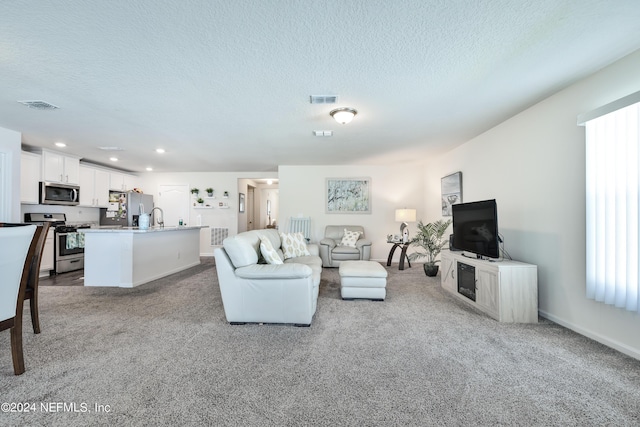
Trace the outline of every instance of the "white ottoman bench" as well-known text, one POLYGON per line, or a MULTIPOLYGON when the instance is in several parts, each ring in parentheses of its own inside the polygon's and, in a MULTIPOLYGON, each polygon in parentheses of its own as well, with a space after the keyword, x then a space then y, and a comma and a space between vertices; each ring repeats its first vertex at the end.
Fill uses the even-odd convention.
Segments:
POLYGON ((386 285, 387 271, 382 265, 374 261, 366 261, 359 260, 355 261, 344 261, 339 264, 339 272, 341 283, 341 295, 342 299, 361 299, 384 300, 386 296, 386 285))

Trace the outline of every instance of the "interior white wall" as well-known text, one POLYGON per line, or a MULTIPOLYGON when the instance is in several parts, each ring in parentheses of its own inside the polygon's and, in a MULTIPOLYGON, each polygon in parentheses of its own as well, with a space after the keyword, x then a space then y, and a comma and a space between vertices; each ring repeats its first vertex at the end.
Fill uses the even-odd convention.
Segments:
MULTIPOLYGON (((584 128, 575 124, 578 115, 640 90, 640 50, 612 65, 556 94, 452 151, 429 161, 425 171, 426 194, 439 194, 440 178, 452 172, 463 171, 463 202, 495 198, 498 204, 499 232, 504 235, 505 247, 514 259, 538 265, 539 285, 539 309, 542 316, 640 359, 640 315, 589 300, 585 296, 585 155, 584 128)), ((425 208, 430 220, 440 217, 439 197, 426 198, 425 208)))
MULTIPOLYGON (((386 262, 390 246, 386 241, 386 234, 399 234, 400 224, 395 222, 395 208, 417 208, 417 219, 424 219, 424 194, 423 167, 415 165, 409 166, 394 166, 336 165, 332 166, 279 166, 280 230, 287 230, 289 217, 311 217, 312 242, 317 242, 323 238, 326 225, 363 225, 366 238, 372 241, 372 259, 386 262), (367 177, 371 179, 371 201, 372 205, 370 214, 326 214, 326 178, 352 178, 367 177)), ((409 224, 410 231, 415 231, 415 224, 409 224)), ((394 260, 398 261, 400 253, 396 253, 394 260)))
POLYGON ((182 172, 178 173, 145 173, 139 175, 141 188, 145 194, 154 194, 154 200, 159 199, 158 190, 160 185, 186 185, 190 188, 200 188, 200 197, 206 196, 204 189, 210 187, 215 190, 215 199, 206 201, 212 203, 214 207, 210 209, 195 209, 192 199, 190 204, 189 217, 185 219, 186 224, 196 225, 199 220, 201 224, 209 227, 201 230, 200 249, 201 256, 213 256, 213 251, 216 247, 210 245, 210 228, 229 228, 229 235, 236 235, 238 228, 238 187, 239 179, 248 178, 268 178, 277 179, 279 175, 275 172, 182 172), (222 209, 218 207, 218 202, 228 202, 229 209, 222 209), (229 192, 229 198, 223 199, 224 190, 229 192))
POLYGON ((20 222, 20 191, 21 133, 0 127, 0 154, 3 158, 4 169, 0 171, 2 175, 0 178, 0 221, 7 222, 20 222))

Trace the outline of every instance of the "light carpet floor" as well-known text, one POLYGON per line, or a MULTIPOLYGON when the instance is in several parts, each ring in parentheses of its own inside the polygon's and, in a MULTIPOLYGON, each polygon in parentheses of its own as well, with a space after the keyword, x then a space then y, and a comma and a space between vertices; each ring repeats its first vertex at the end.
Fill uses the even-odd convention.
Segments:
POLYGON ((284 325, 258 325, 230 326, 225 320, 214 265, 206 258, 201 266, 131 289, 49 286, 40 288, 42 333, 35 336, 25 308, 24 342, 26 374, 14 377, 11 362, 9 332, 0 333, 0 402, 35 403, 35 411, 27 413, 0 412, 0 425, 50 425, 73 426, 96 425, 349 426, 489 425, 640 426, 640 362, 543 319, 535 325, 502 324, 466 306, 441 290, 439 278, 426 278, 420 265, 399 272, 396 264, 387 268, 389 273, 386 302, 340 300, 338 269, 324 269, 317 310, 310 329, 284 325), (96 403, 109 411, 95 412, 96 403))

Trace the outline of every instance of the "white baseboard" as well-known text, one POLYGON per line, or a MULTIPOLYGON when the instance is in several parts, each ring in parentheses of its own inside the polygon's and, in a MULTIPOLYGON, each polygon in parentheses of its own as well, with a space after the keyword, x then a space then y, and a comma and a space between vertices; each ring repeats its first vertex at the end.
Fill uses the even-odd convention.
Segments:
POLYGON ((636 359, 640 360, 640 349, 633 348, 587 329, 582 328, 570 322, 564 320, 539 309, 539 315, 566 328, 596 341, 604 345, 612 348, 636 359))

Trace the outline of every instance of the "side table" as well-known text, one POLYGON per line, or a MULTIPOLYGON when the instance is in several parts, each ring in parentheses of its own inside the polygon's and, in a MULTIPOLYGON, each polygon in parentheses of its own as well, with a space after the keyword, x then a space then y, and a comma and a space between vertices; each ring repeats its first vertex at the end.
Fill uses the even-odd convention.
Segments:
POLYGON ((398 247, 401 247, 401 255, 399 263, 399 270, 404 270, 404 262, 406 257, 406 259, 409 267, 411 267, 410 261, 406 252, 409 247, 410 243, 396 242, 387 242, 393 244, 393 246, 390 251, 387 262, 387 266, 391 266, 393 256, 395 251, 398 247))

